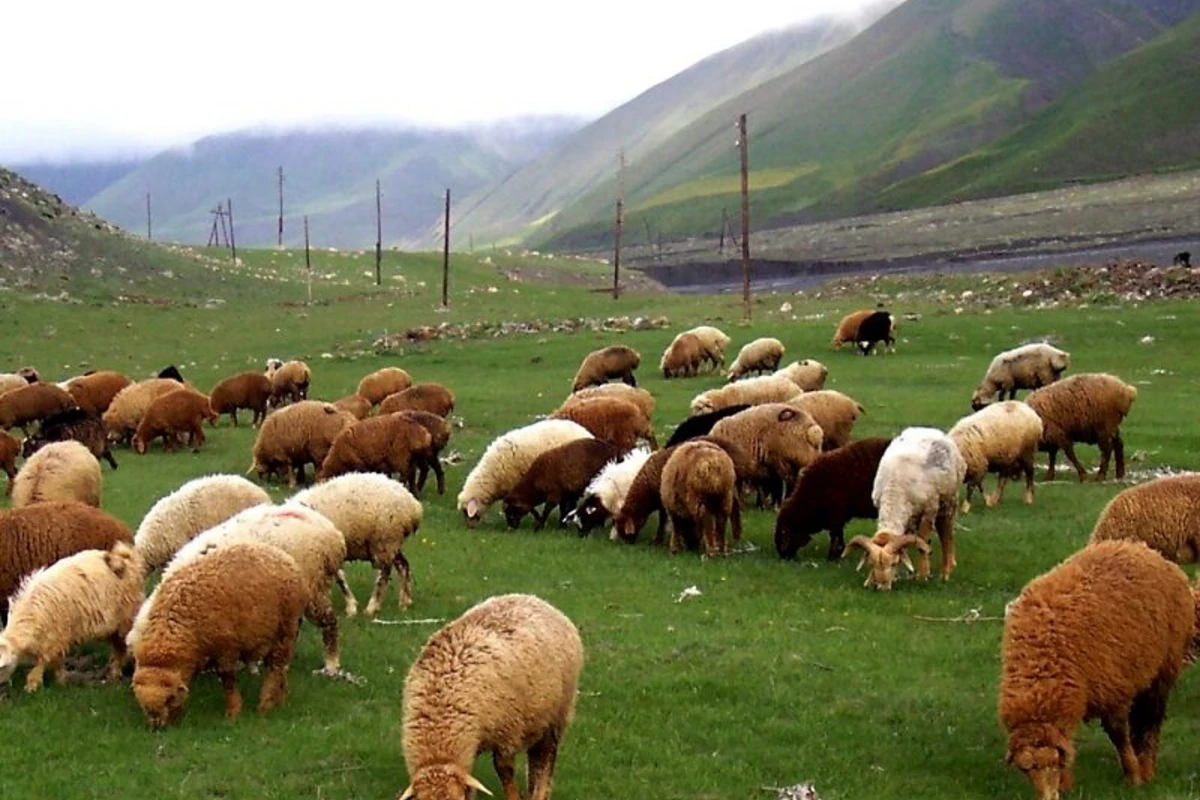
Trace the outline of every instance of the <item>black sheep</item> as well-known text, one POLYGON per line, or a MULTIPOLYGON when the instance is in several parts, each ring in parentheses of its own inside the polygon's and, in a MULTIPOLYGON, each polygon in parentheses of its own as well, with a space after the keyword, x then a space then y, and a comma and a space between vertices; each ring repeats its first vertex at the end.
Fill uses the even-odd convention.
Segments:
POLYGON ((894 334, 895 326, 894 319, 888 311, 876 311, 861 322, 856 339, 857 345, 864 356, 869 355, 879 342, 883 342, 890 350, 894 350, 895 341, 894 334))
POLYGON ((56 414, 44 420, 39 427, 38 431, 25 439, 22 448, 22 456, 28 458, 48 443, 72 440, 78 441, 86 446, 95 457, 106 459, 113 469, 117 469, 117 464, 110 448, 106 431, 100 416, 78 408, 73 408, 56 414))
POLYGON ((693 416, 680 423, 664 446, 669 447, 709 434, 716 423, 723 419, 751 407, 745 404, 740 404, 718 410, 693 416))

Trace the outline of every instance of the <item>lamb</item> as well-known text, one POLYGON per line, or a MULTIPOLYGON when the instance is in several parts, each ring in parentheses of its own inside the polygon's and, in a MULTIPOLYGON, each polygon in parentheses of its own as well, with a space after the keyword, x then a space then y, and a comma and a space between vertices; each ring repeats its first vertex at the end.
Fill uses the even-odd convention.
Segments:
POLYGON ((585 535, 618 512, 633 481, 651 454, 647 448, 637 448, 621 458, 608 463, 585 489, 582 499, 576 509, 567 515, 566 522, 577 526, 581 535, 585 535))
POLYGON ((139 422, 131 442, 137 453, 144 454, 154 438, 161 438, 164 451, 170 451, 176 448, 183 433, 188 433, 188 444, 198 453, 205 440, 202 421, 214 421, 217 417, 211 405, 209 397, 190 388, 183 387, 154 399, 149 405, 139 422))
POLYGON ((696 540, 703 544, 705 555, 709 557, 728 554, 725 530, 727 520, 731 523, 733 539, 741 539, 740 505, 736 493, 737 478, 733 461, 724 449, 710 442, 692 441, 678 445, 663 467, 660 489, 662 504, 672 523, 671 552, 678 553, 681 541, 690 542, 696 540))
POLYGON ((693 334, 685 333, 679 335, 668 345, 661 358, 659 367, 663 374, 664 378, 689 377, 697 375, 706 355, 706 351, 699 338, 693 334))
POLYGON ((586 428, 570 420, 553 419, 541 421, 507 432, 492 442, 467 477, 457 499, 457 507, 464 515, 468 527, 474 528, 490 505, 511 491, 540 453, 573 440, 592 436, 586 428))
POLYGON ((847 343, 856 343, 860 326, 863 320, 875 313, 875 309, 863 309, 852 312, 841 319, 836 329, 830 345, 831 349, 837 350, 847 343))
POLYGON ((351 413, 358 420, 362 420, 369 416, 373 406, 367 398, 355 393, 341 398, 333 403, 337 409, 351 413))
POLYGON ((864 356, 870 355, 881 341, 887 346, 889 352, 894 352, 895 342, 895 321, 893 316, 888 312, 880 310, 872 313, 861 321, 855 338, 857 346, 864 356))
POLYGON ((37 431, 26 438, 22 444, 21 450, 24 457, 28 458, 49 443, 73 440, 84 444, 96 459, 104 458, 114 470, 118 466, 112 453, 106 430, 101 417, 82 408, 67 410, 43 420, 37 431))
POLYGON ((798 482, 781 507, 776 522, 774 539, 777 552, 782 559, 794 558, 798 550, 808 545, 814 533, 827 529, 831 533, 827 559, 832 562, 840 558, 845 549, 844 528, 851 519, 877 519, 878 512, 871 495, 880 461, 891 440, 886 438, 870 438, 851 443, 844 447, 821 454, 800 475, 798 482))
POLYGON ((821 390, 803 393, 789 402, 808 412, 822 429, 824 434, 823 449, 827 451, 843 447, 851 441, 852 429, 857 420, 865 411, 864 407, 852 398, 834 390, 821 390))
POLYGON ((693 399, 690 406, 693 414, 699 414, 715 411, 737 404, 756 404, 778 402, 790 402, 804 393, 795 383, 784 376, 767 375, 747 379, 702 393, 693 399))
POLYGON ((348 472, 380 472, 387 475, 398 474, 409 488, 415 490, 417 462, 427 463, 433 451, 432 437, 425 426, 408 417, 396 414, 387 414, 356 422, 341 431, 334 440, 315 478, 320 482, 348 472))
POLYGON ((675 429, 664 447, 671 447, 685 441, 707 435, 717 423, 726 418, 752 407, 747 404, 736 404, 716 411, 697 414, 682 421, 675 429))
POLYGON ((744 346, 739 353, 727 376, 728 381, 735 381, 753 372, 762 373, 774 372, 778 367, 785 350, 784 345, 778 339, 765 337, 752 341, 744 346))
POLYGON ((272 413, 261 425, 252 452, 252 461, 248 472, 257 472, 259 480, 281 471, 286 474, 289 487, 295 487, 298 478, 303 483, 305 464, 311 464, 318 470, 328 454, 334 440, 343 429, 356 422, 352 414, 338 409, 331 404, 304 400, 272 413))
POLYGON ((656 404, 654 396, 647 390, 622 383, 608 383, 583 389, 570 394, 560 406, 559 410, 576 403, 601 397, 614 397, 631 402, 639 407, 648 419, 652 419, 656 404))
POLYGON ((1200 474, 1190 473, 1158 478, 1149 482, 1125 489, 1111 499, 1100 514, 1089 539, 1090 544, 1111 540, 1125 540, 1140 541, 1160 553, 1164 557, 1179 564, 1190 564, 1200 560, 1200 474))
POLYGON ((1039 449, 1049 453, 1047 480, 1054 480, 1057 451, 1062 448, 1067 458, 1076 469, 1081 482, 1086 478, 1086 471, 1076 457, 1073 446, 1075 442, 1098 444, 1101 456, 1097 479, 1102 482, 1106 477, 1110 454, 1115 454, 1117 480, 1125 476, 1124 445, 1119 428, 1137 396, 1137 389, 1106 373, 1080 373, 1036 390, 1027 397, 1026 402, 1043 420, 1043 434, 1039 449))
POLYGON ((649 419, 636 404, 614 397, 600 397, 568 404, 551 414, 551 419, 571 420, 582 426, 597 438, 606 440, 616 445, 623 453, 632 450, 640 439, 646 440, 653 449, 657 449, 657 441, 649 419))
MULTIPOLYGON (((821 428, 811 415, 793 405, 781 403, 770 403, 750 407, 717 423, 712 430, 712 436, 731 441, 742 447, 749 458, 771 476, 773 484, 793 485, 799 473, 821 453, 823 433, 821 428)), ((781 498, 777 496, 772 499, 777 503, 781 498)))
POLYGON ((431 636, 410 669, 405 682, 403 704, 403 752, 411 783, 398 800, 471 797, 476 789, 491 794, 470 772, 478 754, 490 750, 506 797, 513 800, 520 796, 513 774, 516 753, 529 751, 528 779, 530 800, 549 800, 557 755, 572 716, 584 657, 582 643, 575 625, 556 608, 535 596, 514 594, 492 597, 475 606, 431 636))
POLYGON ((246 409, 253 411, 251 427, 257 427, 266 417, 268 402, 271 395, 271 381, 264 374, 254 371, 247 371, 223 379, 214 386, 209 396, 214 416, 228 414, 234 428, 238 425, 237 410, 246 409))
POLYGON ((108 408, 102 416, 102 420, 110 440, 114 442, 128 442, 132 437, 151 402, 164 394, 181 388, 180 382, 167 378, 154 378, 129 385, 114 397, 108 408))
POLYGON ((977 488, 983 494, 983 479, 990 471, 998 474, 998 483, 994 495, 985 497, 987 507, 996 506, 1002 498, 1005 485, 1009 479, 1024 475, 1026 485, 1025 504, 1032 504, 1034 497, 1034 463, 1042 435, 1042 420, 1026 403, 1010 400, 990 405, 958 421, 947 433, 957 446, 967 465, 965 480, 967 491, 961 510, 963 514, 969 512, 972 495, 977 488))
POLYGON ((561 524, 565 524, 566 516, 579 500, 592 480, 604 466, 625 454, 616 445, 601 439, 579 439, 548 450, 537 456, 519 482, 504 498, 503 509, 506 520, 510 528, 516 529, 526 514, 532 513, 537 531, 543 528, 554 506, 559 506, 561 524), (544 503, 544 510, 539 514, 536 507, 544 503))
POLYGON ((388 396, 380 403, 379 410, 380 415, 406 410, 424 411, 444 417, 448 417, 455 407, 456 400, 452 391, 443 385, 436 383, 420 383, 388 396))
POLYGON ((1074 736, 1079 724, 1098 717, 1116 749, 1127 783, 1135 786, 1152 780, 1156 769, 1160 732, 1170 694, 1180 674, 1194 634, 1195 604, 1184 571, 1138 542, 1105 541, 1086 548, 1028 584, 1010 606, 1005 620, 998 716, 1008 735, 1005 761, 1018 767, 1029 779, 1038 797, 1049 800, 1073 788, 1074 736))
POLYGON ((17 474, 16 461, 17 457, 21 455, 22 441, 5 431, 0 431, 0 466, 8 476, 8 483, 6 491, 6 496, 11 496, 15 479, 17 474))
MULTIPOLYGON (((335 478, 294 495, 286 501, 285 506, 298 505, 310 508, 328 519, 344 536, 347 548, 346 560, 371 562, 378 572, 375 587, 365 610, 366 615, 373 617, 382 606, 393 565, 400 574, 399 606, 406 609, 412 603, 410 566, 401 549, 405 539, 417 532, 423 517, 423 506, 403 485, 380 474, 368 473, 353 473, 335 478)), ((338 582, 345 596, 347 616, 356 616, 357 602, 343 574, 339 572, 338 582)))
POLYGON ((809 392, 823 390, 828 374, 828 368, 820 362, 810 359, 803 360, 795 361, 785 367, 778 369, 774 374, 783 376, 792 381, 804 391, 809 392))
POLYGON ((83 444, 72 440, 49 444, 27 459, 17 475, 13 485, 13 507, 18 508, 38 503, 53 502, 79 502, 95 507, 100 505, 102 479, 99 462, 83 444))
POLYGON ((31 423, 40 421, 59 413, 77 407, 77 403, 69 393, 54 384, 38 382, 29 384, 0 395, 0 430, 8 430, 14 427, 20 427, 25 435, 28 435, 28 427, 31 423))
POLYGON ((684 333, 694 335, 699 340, 704 359, 709 361, 713 370, 722 370, 725 364, 724 351, 731 341, 730 337, 717 327, 708 325, 693 327, 684 333))
POLYGON ((81 409, 90 414, 100 416, 106 411, 117 394, 132 382, 130 378, 118 372, 109 370, 102 370, 71 379, 65 387, 81 409))
POLYGON ((941 577, 947 581, 956 564, 953 539, 958 487, 966 475, 966 464, 953 441, 942 431, 931 428, 911 427, 906 429, 891 442, 881 459, 872 488, 872 500, 879 510, 877 532, 874 537, 856 536, 847 546, 843 558, 858 546, 864 550, 858 569, 869 559, 872 567, 864 585, 884 590, 891 589, 896 565, 901 562, 912 569, 905 548, 914 544, 919 550, 918 578, 927 579, 930 573, 928 540, 936 528, 942 548, 941 577))
POLYGON ((1018 389, 1037 389, 1057 381, 1070 364, 1070 354, 1043 342, 1037 342, 1002 352, 992 360, 982 380, 973 393, 971 403, 972 410, 979 410, 996 399, 998 393, 1000 400, 1015 399, 1018 389))
POLYGON ((593 386, 602 385, 611 380, 619 379, 626 384, 636 387, 637 383, 634 372, 640 364, 640 354, 632 348, 622 345, 614 345, 593 351, 584 358, 572 381, 572 393, 593 386))
POLYGON ((6 684, 19 664, 32 662, 33 666, 26 677, 25 690, 32 694, 42 688, 45 669, 52 669, 59 683, 65 682, 65 655, 76 645, 104 639, 111 641, 113 651, 107 670, 107 680, 119 680, 126 657, 124 638, 144 597, 144 574, 140 559, 130 546, 119 541, 108 550, 84 550, 27 575, 10 601, 10 612, 6 627, 0 637, 0 685, 6 684))
POLYGON ((132 544, 132 533, 123 522, 96 508, 80 503, 49 502, 18 508, 0 515, 0 614, 8 614, 8 599, 25 575, 82 550, 93 549, 108 550, 118 541, 132 544))
POLYGON ((357 386, 356 394, 366 398, 372 406, 379 405, 385 398, 402 391, 412 386, 413 382, 409 374, 405 370, 395 367, 384 367, 363 377, 357 386))
POLYGON ((292 360, 286 362, 271 374, 271 388, 270 405, 278 407, 288 403, 294 403, 307 399, 308 391, 312 378, 311 370, 305 362, 298 360, 292 360))
POLYGON ((238 717, 243 706, 235 675, 239 662, 264 662, 266 670, 257 710, 263 714, 285 700, 287 693, 287 674, 307 597, 304 580, 294 559, 274 546, 244 540, 188 560, 159 584, 149 611, 138 622, 140 630, 132 647, 136 665, 132 682, 134 694, 152 728, 159 729, 179 719, 185 709, 191 680, 207 664, 213 664, 224 689, 226 717, 238 717))
POLYGON ((204 531, 214 527, 247 508, 271 503, 271 499, 265 490, 241 476, 218 474, 200 477, 188 481, 171 493, 157 500, 141 520, 133 539, 134 545, 150 572, 163 568, 181 547, 204 531))

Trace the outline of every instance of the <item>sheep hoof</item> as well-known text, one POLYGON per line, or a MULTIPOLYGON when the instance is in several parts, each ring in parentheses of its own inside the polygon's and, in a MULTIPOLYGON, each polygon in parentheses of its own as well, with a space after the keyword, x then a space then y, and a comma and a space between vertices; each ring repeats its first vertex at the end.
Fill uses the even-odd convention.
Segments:
POLYGON ((969 513, 971 505, 969 501, 964 500, 961 505, 960 509, 960 513, 965 514, 969 513))

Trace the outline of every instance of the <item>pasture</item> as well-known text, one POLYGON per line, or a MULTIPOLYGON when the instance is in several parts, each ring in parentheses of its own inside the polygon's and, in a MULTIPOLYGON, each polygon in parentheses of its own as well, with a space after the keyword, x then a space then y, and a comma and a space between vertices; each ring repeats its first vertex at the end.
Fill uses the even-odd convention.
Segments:
MULTIPOLYGON (((458 403, 446 495, 424 490, 425 524, 406 546, 414 577, 414 606, 399 612, 394 581, 380 620, 343 620, 342 666, 365 680, 361 686, 311 675, 322 664, 319 634, 303 625, 285 706, 265 718, 249 711, 233 722, 222 717, 219 684, 211 674, 198 676, 182 723, 153 734, 127 685, 49 687, 36 696, 0 689, 2 797, 390 798, 408 785, 400 750, 400 700, 406 669, 439 620, 449 620, 488 595, 516 591, 536 593, 563 609, 580 627, 587 655, 576 716, 558 760, 556 797, 583 800, 623 796, 667 800, 774 797, 769 788, 811 781, 822 798, 1022 798, 1032 794, 1020 772, 1003 764, 1004 740, 995 711, 1003 607, 1025 583, 1080 547, 1117 482, 1078 484, 1068 469, 1055 484, 1038 483, 1036 505, 1026 508, 1015 485, 1001 506, 959 517, 958 567, 949 583, 901 581, 890 594, 866 591, 852 562, 826 564, 827 538, 819 535, 795 562, 781 562, 772 548, 774 512, 751 509, 743 517, 752 551, 709 562, 648 547, 648 530, 633 547, 556 529, 508 531, 496 505, 477 530, 467 530, 453 502, 468 471, 493 437, 557 407, 582 356, 603 344, 628 343, 644 356, 638 379, 659 398, 654 427, 663 440, 697 393, 718 384, 717 376, 667 381, 654 368, 673 333, 708 319, 733 336, 732 352, 755 336, 774 335, 787 345, 786 359, 814 357, 830 367, 828 387, 850 394, 868 409, 854 436, 891 435, 909 425, 949 426, 968 411, 971 391, 996 352, 1045 335, 1072 353, 1071 373, 1107 370, 1138 386, 1139 396, 1123 429, 1131 477, 1200 466, 1193 346, 1200 308, 1182 301, 1046 309, 968 307, 960 314, 907 283, 881 282, 833 298, 765 297, 750 327, 740 326, 740 298, 630 294, 617 301, 575 284, 506 281, 502 259, 472 258, 452 275, 451 311, 436 312, 438 263, 433 257, 387 255, 385 289, 369 286, 370 256, 321 253, 314 305, 306 307, 297 254, 251 252, 243 270, 188 284, 188 275, 154 279, 146 292, 173 302, 116 302, 99 286, 80 292, 78 305, 34 300, 7 291, 0 299, 6 369, 32 363, 53 380, 91 368, 118 368, 139 379, 172 362, 202 391, 235 371, 259 367, 267 356, 304 357, 315 372, 311 396, 333 400, 351 392, 362 375, 387 364, 454 388, 458 403), (553 332, 405 344, 400 352, 374 353, 375 337, 426 323, 665 315, 665 330, 553 332), (878 299, 921 319, 901 323, 897 353, 868 359, 827 349, 839 316, 878 299), (678 599, 692 585, 700 595, 678 599)), ((118 451, 119 471, 105 469, 104 508, 135 526, 154 501, 189 478, 212 472, 245 472, 255 432, 221 421, 199 454, 118 451)), ((1196 796, 1198 771, 1192 757, 1200 743, 1200 682, 1186 673, 1171 700, 1156 781, 1137 791, 1142 799, 1196 796)), ((1126 797, 1113 749, 1097 725, 1077 736, 1077 797, 1126 797)), ((355 563, 347 571, 361 601, 372 583, 370 566, 355 563)), ((494 792, 500 785, 487 757, 474 772, 494 792)), ((262 679, 244 674, 240 682, 250 708, 262 679)), ((582 282, 603 283, 601 267, 577 265, 582 282)), ((855 521, 846 536, 873 532, 872 522, 855 521)), ((1094 467, 1096 448, 1082 446, 1080 457, 1094 467)))

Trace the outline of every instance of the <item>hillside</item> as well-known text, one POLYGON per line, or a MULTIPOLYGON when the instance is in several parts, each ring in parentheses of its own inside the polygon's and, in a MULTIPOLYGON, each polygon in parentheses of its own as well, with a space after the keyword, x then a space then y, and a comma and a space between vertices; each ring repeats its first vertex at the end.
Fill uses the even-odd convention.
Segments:
MULTIPOLYGON (((881 190, 957 160, 1012 133, 1076 89, 1105 64, 1148 43, 1200 8, 1200 0, 909 0, 848 43, 720 105, 629 166, 625 180, 630 227, 678 237, 717 232, 722 208, 737 209, 737 152, 732 146, 731 127, 739 112, 749 114, 754 220, 758 228, 884 209, 881 190)), ((615 186, 611 180, 567 206, 531 238, 538 246, 577 246, 606 240, 615 186)), ((911 193, 906 202, 923 205, 927 199, 911 193)), ((1136 137, 1136 127, 1128 124, 1125 136, 1136 137)))
POLYGON ((92 197, 137 168, 144 159, 113 159, 56 163, 41 162, 24 164, 18 163, 7 165, 12 171, 56 194, 71 205, 82 206, 92 197))

